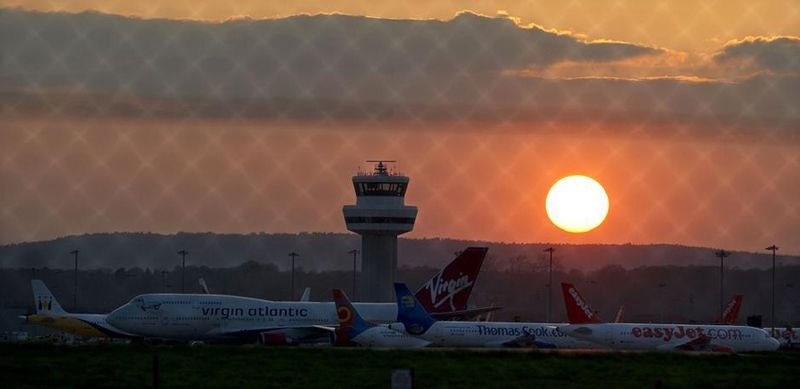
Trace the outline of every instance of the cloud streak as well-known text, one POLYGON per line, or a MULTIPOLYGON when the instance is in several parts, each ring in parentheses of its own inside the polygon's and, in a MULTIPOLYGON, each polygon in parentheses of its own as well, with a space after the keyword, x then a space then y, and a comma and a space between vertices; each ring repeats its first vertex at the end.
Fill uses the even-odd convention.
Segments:
POLYGON ((767 71, 773 73, 800 76, 800 38, 796 37, 748 37, 741 40, 730 42, 718 53, 713 57, 716 62, 722 64, 745 64, 750 66, 756 71, 767 71))
POLYGON ((302 15, 278 19, 253 20, 244 18, 217 23, 160 19, 140 19, 95 13, 43 13, 6 9, 0 12, 3 35, 2 96, 6 113, 21 113, 44 109, 56 114, 131 116, 194 116, 362 119, 420 119, 553 120, 576 121, 684 120, 703 125, 708 122, 793 127, 800 123, 797 38, 751 38, 729 44, 701 69, 689 63, 694 57, 663 49, 621 42, 584 40, 574 34, 546 30, 534 25, 523 25, 509 16, 490 17, 464 12, 449 20, 399 20, 340 15, 302 15), (720 72, 738 68, 742 60, 749 64, 748 78, 721 77, 720 72))
POLYGON ((322 79, 333 79, 346 83, 389 77, 414 78, 457 74, 492 75, 504 70, 548 66, 561 61, 608 61, 656 53, 656 49, 629 44, 609 42, 585 43, 572 36, 519 25, 509 18, 491 18, 465 12, 448 21, 422 20, 393 20, 341 15, 296 16, 282 19, 258 20, 240 19, 217 23, 178 21, 158 19, 146 20, 93 13, 41 13, 7 10, 1 15, 7 34, 16 38, 5 41, 6 61, 4 74, 27 84, 75 82, 95 90, 132 90, 151 93, 197 95, 211 91, 234 96, 237 90, 245 90, 242 94, 276 95, 287 89, 315 87, 317 95, 336 85, 327 85, 322 79))

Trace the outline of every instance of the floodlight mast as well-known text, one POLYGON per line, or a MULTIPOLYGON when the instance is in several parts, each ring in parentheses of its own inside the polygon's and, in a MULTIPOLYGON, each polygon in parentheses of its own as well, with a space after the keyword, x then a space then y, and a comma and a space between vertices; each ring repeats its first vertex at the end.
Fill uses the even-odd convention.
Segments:
POLYGON ((771 328, 772 326, 771 336, 776 337, 775 332, 775 277, 776 255, 776 251, 780 248, 773 244, 773 245, 764 249, 772 251, 772 290, 771 313, 771 328))
POLYGON ((723 311, 724 313, 723 302, 723 263, 723 259, 731 255, 731 253, 721 249, 715 252, 715 256, 720 257, 720 313, 719 317, 721 321, 723 318, 723 311))

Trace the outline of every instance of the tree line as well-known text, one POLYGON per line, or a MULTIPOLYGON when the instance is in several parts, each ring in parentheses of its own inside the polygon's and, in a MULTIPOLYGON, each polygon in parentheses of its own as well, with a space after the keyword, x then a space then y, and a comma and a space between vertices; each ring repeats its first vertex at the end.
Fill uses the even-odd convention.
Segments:
MULTIPOLYGON (((34 309, 30 282, 32 278, 43 279, 67 311, 106 313, 142 293, 165 292, 179 293, 183 288, 188 293, 200 293, 199 278, 204 279, 212 293, 229 294, 277 300, 292 299, 291 272, 272 263, 249 261, 232 267, 186 266, 184 278, 180 266, 159 269, 134 267, 113 269, 103 268, 78 271, 77 308, 73 303, 75 270, 60 268, 0 268, 0 304, 1 308, 34 309)), ((552 305, 552 321, 565 321, 566 317, 560 283, 573 282, 603 319, 612 321, 619 308, 624 307, 624 320, 636 322, 712 322, 719 314, 720 299, 719 266, 644 266, 628 269, 618 265, 607 265, 595 270, 585 271, 567 268, 556 261, 553 272, 552 305)), ((544 321, 547 316, 548 269, 543 258, 532 261, 520 257, 502 258, 495 256, 486 259, 469 303, 478 306, 494 305, 503 307, 495 316, 496 320, 544 321)), ((771 269, 724 268, 724 304, 735 294, 745 295, 739 322, 744 323, 748 315, 763 315, 764 324, 769 325, 772 284, 771 269)), ((776 320, 779 325, 800 325, 800 265, 778 266, 775 282, 776 298, 776 320)), ((331 301, 330 290, 339 287, 352 295, 353 270, 310 270, 301 265, 295 268, 295 299, 306 286, 312 289, 311 300, 316 301, 331 301)), ((430 265, 399 268, 398 279, 415 289, 439 270, 430 265)))

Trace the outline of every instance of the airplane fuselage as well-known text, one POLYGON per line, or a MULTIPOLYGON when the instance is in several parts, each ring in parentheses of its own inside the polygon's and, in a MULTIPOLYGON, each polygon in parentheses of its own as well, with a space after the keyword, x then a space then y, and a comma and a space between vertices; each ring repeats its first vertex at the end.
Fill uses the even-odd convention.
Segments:
MULTIPOLYGON (((414 335, 431 342, 432 346, 451 347, 529 347, 571 349, 588 349, 599 348, 598 344, 565 335, 551 324, 539 323, 495 322, 477 322, 437 321, 422 334, 414 335)), ((403 323, 391 323, 390 328, 400 331, 407 331, 403 323)))
POLYGON ((707 338, 712 347, 731 350, 736 352, 755 351, 768 351, 777 349, 778 344, 764 330, 752 327, 719 325, 667 324, 604 323, 594 323, 590 324, 576 324, 559 326, 560 332, 615 349, 650 350, 673 350, 703 338, 707 338))
MULTIPOLYGON (((117 328, 146 337, 182 340, 218 340, 255 337, 256 333, 285 329, 295 333, 295 338, 303 334, 321 334, 314 326, 330 325, 338 322, 334 302, 283 302, 236 296, 201 294, 146 294, 135 297, 129 302, 108 315, 108 321, 117 328)), ((391 303, 356 303, 356 307, 366 320, 382 323, 387 323, 395 320, 397 315, 396 305, 391 303)))

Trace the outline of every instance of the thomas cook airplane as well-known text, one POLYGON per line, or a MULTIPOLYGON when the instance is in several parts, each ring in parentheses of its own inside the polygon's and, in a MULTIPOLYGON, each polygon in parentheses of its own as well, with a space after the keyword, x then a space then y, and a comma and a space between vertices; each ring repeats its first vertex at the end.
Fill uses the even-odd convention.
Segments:
POLYGON ((425 308, 408 289, 405 284, 396 283, 395 288, 398 307, 398 322, 390 324, 389 328, 399 332, 407 333, 430 342, 432 346, 459 347, 517 347, 538 348, 585 349, 600 348, 597 344, 568 336, 558 331, 552 324, 546 323, 465 321, 438 321, 426 312, 425 308))

